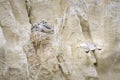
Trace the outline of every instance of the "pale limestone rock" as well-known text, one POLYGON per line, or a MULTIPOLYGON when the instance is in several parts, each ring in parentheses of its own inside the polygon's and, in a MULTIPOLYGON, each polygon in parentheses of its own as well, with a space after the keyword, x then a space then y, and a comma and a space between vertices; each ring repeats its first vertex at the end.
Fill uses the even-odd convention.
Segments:
MULTIPOLYGON (((2 28, 3 34, 6 40, 6 42, 5 49, 4 49, 6 54, 5 56, 6 60, 4 62, 8 63, 7 64, 7 69, 5 74, 4 75, 6 80, 27 80, 28 76, 28 65, 25 53, 23 51, 23 45, 25 45, 25 44, 29 39, 29 34, 30 30, 29 27, 30 27, 29 23, 29 19, 28 19, 26 10, 25 5, 26 7, 24 0, 23 2, 18 0, 13 1, 11 0, 10 1, 6 0, 2 0, 1 2, 0 0, 0 25, 2 28)), ((5 53, 1 53, 1 55, 3 54, 5 53)), ((3 78, 2 80, 4 80, 3 78)), ((4 43, 4 40, 3 41, 4 43)))
POLYGON ((3 32, 0 26, 0 48, 5 46, 6 44, 6 40, 3 34, 3 32))
POLYGON ((0 80, 4 80, 5 78, 6 73, 7 69, 6 60, 6 53, 5 48, 6 44, 6 40, 3 34, 1 27, 0 28, 0 66, 1 64, 0 69, 0 80))
MULTIPOLYGON (((119 57, 120 49, 119 51, 120 45, 120 26, 119 28, 120 22, 120 1, 118 0, 1 0, 0 3, 0 80, 120 80, 120 68, 119 57), (42 19, 46 19, 52 24, 54 29, 54 33, 50 37, 49 41, 41 46, 37 51, 38 55, 35 54, 34 48, 30 41, 31 30, 31 25, 34 23, 39 23, 42 19), (86 49, 80 46, 80 45, 85 43, 93 43, 97 47, 92 46, 92 50, 93 48, 97 48, 93 55, 91 52, 85 53, 86 49), (59 60, 57 56, 61 56, 63 60, 59 60), (99 64, 96 66, 92 65, 97 62, 99 64)), ((91 50, 91 45, 87 47, 91 50)))

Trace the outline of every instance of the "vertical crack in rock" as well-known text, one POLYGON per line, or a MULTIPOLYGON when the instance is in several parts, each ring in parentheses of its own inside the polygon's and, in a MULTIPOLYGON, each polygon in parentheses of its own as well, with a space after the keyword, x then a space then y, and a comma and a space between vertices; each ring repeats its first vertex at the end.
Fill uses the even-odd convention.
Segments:
POLYGON ((6 54, 5 45, 6 47, 6 42, 3 32, 2 33, 1 22, 0 25, 0 79, 3 80, 5 79, 6 75, 7 67, 6 54))
POLYGON ((32 24, 31 19, 31 12, 32 8, 29 0, 25 0, 26 8, 29 20, 29 23, 32 24))
POLYGON ((86 14, 84 12, 80 12, 77 10, 76 9, 77 13, 78 18, 79 16, 80 22, 80 26, 81 24, 83 34, 87 42, 92 42, 92 38, 89 26, 89 24, 86 14))
POLYGON ((67 6, 64 12, 64 13, 61 24, 60 34, 62 34, 63 31, 65 27, 67 20, 67 14, 69 7, 67 6))
MULTIPOLYGON (((86 43, 93 43, 92 36, 91 37, 91 32, 88 20, 87 16, 83 11, 79 9, 80 10, 76 10, 77 14, 78 18, 79 16, 80 22, 80 26, 81 24, 83 34, 86 40, 86 43)), ((90 53, 93 54, 94 58, 95 56, 96 61, 97 62, 93 64, 96 66, 97 66, 98 62, 97 55, 96 57, 96 53, 97 52, 93 51, 90 53)))
POLYGON ((59 53, 61 54, 58 54, 57 59, 59 63, 58 64, 59 68, 61 72, 65 78, 67 80, 71 80, 70 75, 71 77, 70 73, 71 74, 69 70, 68 71, 68 67, 67 67, 65 58, 63 57, 63 53, 59 53))

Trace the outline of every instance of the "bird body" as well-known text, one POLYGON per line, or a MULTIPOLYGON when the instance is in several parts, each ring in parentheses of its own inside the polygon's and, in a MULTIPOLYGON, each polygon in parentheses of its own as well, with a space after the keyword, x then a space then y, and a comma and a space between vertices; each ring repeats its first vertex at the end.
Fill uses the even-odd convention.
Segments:
POLYGON ((96 48, 97 47, 93 44, 89 43, 83 43, 85 44, 80 44, 80 46, 86 48, 90 50, 95 50, 96 48))
POLYGON ((42 31, 46 33, 50 33, 54 31, 53 30, 48 24, 47 21, 44 20, 40 22, 39 26, 42 31))

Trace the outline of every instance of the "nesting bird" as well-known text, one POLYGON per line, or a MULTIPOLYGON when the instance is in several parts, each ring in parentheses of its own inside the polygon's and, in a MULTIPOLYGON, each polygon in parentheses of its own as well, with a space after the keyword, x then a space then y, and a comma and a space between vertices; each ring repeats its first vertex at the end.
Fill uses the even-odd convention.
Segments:
POLYGON ((83 43, 85 44, 80 44, 80 48, 81 47, 88 49, 84 52, 88 53, 90 51, 94 52, 96 50, 101 50, 101 48, 99 48, 95 45, 91 43, 83 43))
POLYGON ((38 24, 36 23, 34 23, 31 29, 31 31, 32 33, 37 31, 40 32, 41 30, 38 24))
POLYGON ((53 32, 53 29, 48 25, 47 21, 43 20, 39 23, 39 26, 42 32, 49 33, 53 32))
POLYGON ((31 27, 31 32, 38 31, 39 32, 50 33, 55 31, 48 25, 47 21, 43 20, 41 22, 37 24, 38 23, 34 23, 32 29, 31 27))
POLYGON ((84 51, 87 53, 92 52, 91 54, 95 57, 95 60, 93 64, 96 66, 97 66, 98 62, 98 61, 95 50, 103 50, 101 48, 91 43, 83 43, 85 44, 81 44, 80 47, 82 47, 88 49, 84 51))
POLYGON ((30 40, 31 38, 31 42, 32 42, 36 52, 36 54, 39 47, 40 49, 41 42, 46 39, 48 39, 48 35, 47 37, 48 33, 54 32, 53 31, 53 29, 46 23, 48 22, 44 20, 39 23, 34 23, 31 29, 31 34, 32 32, 31 36, 30 40))

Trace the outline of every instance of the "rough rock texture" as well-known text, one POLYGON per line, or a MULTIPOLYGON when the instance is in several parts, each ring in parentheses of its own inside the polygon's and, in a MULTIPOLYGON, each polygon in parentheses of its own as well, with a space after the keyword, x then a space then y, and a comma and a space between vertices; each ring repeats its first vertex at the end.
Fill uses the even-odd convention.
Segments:
POLYGON ((120 22, 120 1, 118 0, 0 0, 0 80, 120 80, 120 61, 119 63, 120 57, 120 22), (52 26, 54 29, 54 34, 48 34, 50 38, 49 40, 43 40, 40 45, 39 49, 37 50, 37 54, 30 40, 31 32, 31 27, 33 23, 39 23, 42 19, 46 19, 52 26), (94 44, 98 48, 94 51, 90 51, 85 47, 80 45, 88 43, 94 44))

